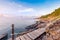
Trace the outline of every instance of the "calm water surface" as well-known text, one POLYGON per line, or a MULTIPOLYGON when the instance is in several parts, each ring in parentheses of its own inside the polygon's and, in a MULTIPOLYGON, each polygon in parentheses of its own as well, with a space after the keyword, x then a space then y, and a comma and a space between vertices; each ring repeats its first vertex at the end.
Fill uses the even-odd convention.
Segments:
POLYGON ((26 31, 25 27, 27 27, 29 25, 34 24, 36 20, 32 18, 0 18, 1 19, 0 22, 0 35, 6 33, 8 33, 9 37, 11 34, 11 24, 14 24, 15 30, 15 34, 17 34, 21 32, 26 31))

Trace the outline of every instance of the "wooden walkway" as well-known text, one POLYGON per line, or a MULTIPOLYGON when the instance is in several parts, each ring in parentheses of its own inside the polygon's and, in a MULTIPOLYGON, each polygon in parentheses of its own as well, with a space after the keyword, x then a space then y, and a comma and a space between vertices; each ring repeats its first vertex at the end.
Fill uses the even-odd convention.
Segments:
POLYGON ((38 29, 33 31, 29 33, 23 35, 16 38, 16 40, 33 40, 40 36, 41 34, 45 32, 45 28, 40 28, 38 29))
POLYGON ((58 19, 57 19, 53 21, 52 21, 45 26, 45 28, 40 28, 31 32, 25 34, 16 38, 16 40, 34 40, 38 37, 45 32, 48 27, 55 22, 57 22, 55 21, 60 19, 60 18, 58 19))

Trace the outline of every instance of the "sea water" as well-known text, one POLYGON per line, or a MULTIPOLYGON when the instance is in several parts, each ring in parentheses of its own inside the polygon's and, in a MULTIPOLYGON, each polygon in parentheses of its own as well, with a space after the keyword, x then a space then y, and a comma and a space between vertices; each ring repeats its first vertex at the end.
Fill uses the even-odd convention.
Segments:
POLYGON ((7 33, 8 33, 9 36, 7 37, 11 37, 11 25, 14 24, 14 28, 15 34, 16 35, 19 33, 26 31, 26 29, 25 28, 30 25, 34 24, 36 20, 33 18, 28 17, 30 18, 23 17, 25 18, 16 17, 12 17, 14 18, 0 18, 1 19, 0 22, 0 35, 7 33))

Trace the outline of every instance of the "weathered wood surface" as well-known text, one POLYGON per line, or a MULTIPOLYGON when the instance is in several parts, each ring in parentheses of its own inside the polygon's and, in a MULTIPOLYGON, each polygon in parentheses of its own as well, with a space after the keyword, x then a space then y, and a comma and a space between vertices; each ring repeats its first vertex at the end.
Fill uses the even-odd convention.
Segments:
POLYGON ((16 38, 16 40, 34 40, 35 39, 43 33, 45 32, 45 28, 40 28, 38 29, 33 31, 29 33, 23 35, 16 38))

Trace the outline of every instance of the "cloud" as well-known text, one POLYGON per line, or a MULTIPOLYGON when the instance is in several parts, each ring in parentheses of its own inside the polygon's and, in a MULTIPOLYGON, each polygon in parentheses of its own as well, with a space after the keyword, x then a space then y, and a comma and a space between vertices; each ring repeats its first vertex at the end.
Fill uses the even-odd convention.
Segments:
MULTIPOLYGON (((18 15, 23 16, 39 16, 47 14, 51 12, 56 8, 60 7, 60 4, 58 2, 51 5, 48 3, 50 6, 49 6, 46 4, 44 4, 43 8, 42 5, 38 7, 39 8, 32 6, 31 8, 29 5, 29 8, 27 4, 24 6, 23 4, 19 4, 19 3, 12 1, 14 2, 6 1, 0 1, 0 14, 4 14, 5 16, 5 14, 15 16, 17 15, 18 17, 18 15)), ((36 5, 35 4, 35 6, 36 6, 36 5)))
MULTIPOLYGON (((34 9, 29 7, 25 7, 21 4, 18 4, 14 2, 0 2, 0 14, 5 14, 12 15, 16 16, 14 15, 19 15, 26 14, 24 12, 33 12, 34 10, 34 9)), ((29 14, 30 13, 28 13, 28 14, 29 14)))
POLYGON ((13 16, 5 14, 0 14, 0 18, 9 18, 13 17, 13 16))
POLYGON ((25 8, 27 9, 19 10, 17 11, 19 12, 33 12, 35 10, 32 8, 25 8))

